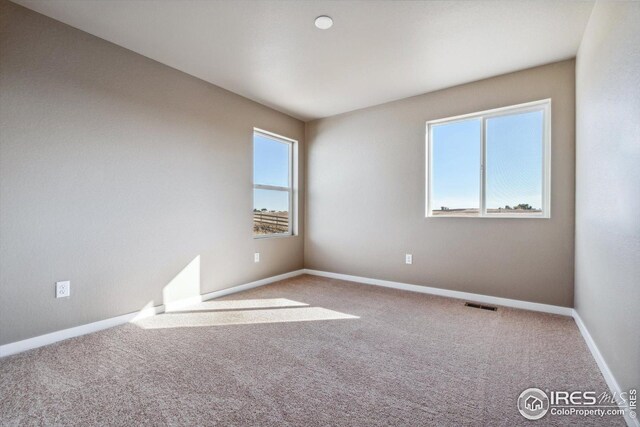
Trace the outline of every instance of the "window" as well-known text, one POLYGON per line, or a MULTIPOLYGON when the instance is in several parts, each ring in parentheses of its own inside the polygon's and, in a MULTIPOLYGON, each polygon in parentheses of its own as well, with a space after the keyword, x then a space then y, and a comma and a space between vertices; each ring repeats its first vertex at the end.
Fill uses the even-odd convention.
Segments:
POLYGON ((549 218, 550 158, 550 99, 525 104, 445 119, 427 122, 427 217, 491 217, 514 218, 549 218))
POLYGON ((293 234, 293 153, 295 141, 264 131, 255 129, 253 136, 253 223, 254 237, 284 236, 293 234))

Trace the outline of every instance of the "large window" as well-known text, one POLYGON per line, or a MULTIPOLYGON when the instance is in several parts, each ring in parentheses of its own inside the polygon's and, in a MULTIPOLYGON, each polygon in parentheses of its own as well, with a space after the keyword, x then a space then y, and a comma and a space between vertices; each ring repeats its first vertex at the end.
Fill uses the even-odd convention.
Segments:
POLYGON ((515 106, 427 122, 427 217, 475 217, 548 218, 550 214, 549 204, 550 172, 550 99, 515 106))
POLYGON ((264 131, 254 130, 253 139, 253 201, 253 228, 255 237, 285 236, 293 234, 293 148, 294 141, 264 131))

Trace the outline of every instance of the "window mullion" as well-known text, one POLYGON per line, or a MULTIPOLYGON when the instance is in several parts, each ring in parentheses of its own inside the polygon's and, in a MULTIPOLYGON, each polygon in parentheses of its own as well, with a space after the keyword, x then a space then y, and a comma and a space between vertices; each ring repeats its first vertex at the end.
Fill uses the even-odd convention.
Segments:
POLYGON ((277 191, 291 191, 291 187, 285 187, 268 185, 258 184, 254 184, 254 189, 270 190, 277 191))
POLYGON ((289 157, 288 173, 289 199, 289 216, 288 220, 289 233, 294 236, 294 202, 293 198, 294 178, 294 148, 293 144, 289 144, 289 149, 288 153, 289 157))
POLYGON ((479 212, 479 216, 486 216, 486 118, 482 116, 481 121, 481 127, 480 131, 481 137, 481 144, 480 175, 480 197, 479 212))

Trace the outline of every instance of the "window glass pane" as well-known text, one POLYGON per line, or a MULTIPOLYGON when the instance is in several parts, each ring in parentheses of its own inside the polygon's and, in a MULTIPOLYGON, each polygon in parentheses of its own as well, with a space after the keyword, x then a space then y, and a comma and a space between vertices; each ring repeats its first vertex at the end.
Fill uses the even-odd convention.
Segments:
POLYGON ((486 119, 486 206, 488 214, 538 214, 542 212, 543 158, 543 111, 535 111, 486 119))
POLYGON ((285 187, 289 187, 289 150, 290 144, 272 139, 264 136, 258 133, 254 133, 254 184, 269 185, 285 187))
POLYGON ((478 216, 480 199, 480 164, 481 142, 481 122, 478 118, 452 123, 432 126, 431 170, 431 207, 433 215, 478 216))
POLYGON ((254 189, 254 234, 265 235, 279 233, 289 233, 289 191, 283 191, 258 189, 254 189))

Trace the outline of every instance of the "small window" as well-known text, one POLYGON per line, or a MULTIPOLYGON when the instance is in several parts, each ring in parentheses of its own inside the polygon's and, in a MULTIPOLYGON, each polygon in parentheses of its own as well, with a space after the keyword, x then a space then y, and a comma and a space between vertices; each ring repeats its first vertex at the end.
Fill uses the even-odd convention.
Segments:
POLYGON ((445 119, 427 122, 427 217, 491 217, 514 218, 549 218, 550 158, 550 99, 525 104, 445 119))
POLYGON ((294 141, 264 131, 254 130, 253 141, 253 230, 255 238, 292 235, 293 231, 293 147, 294 141))

